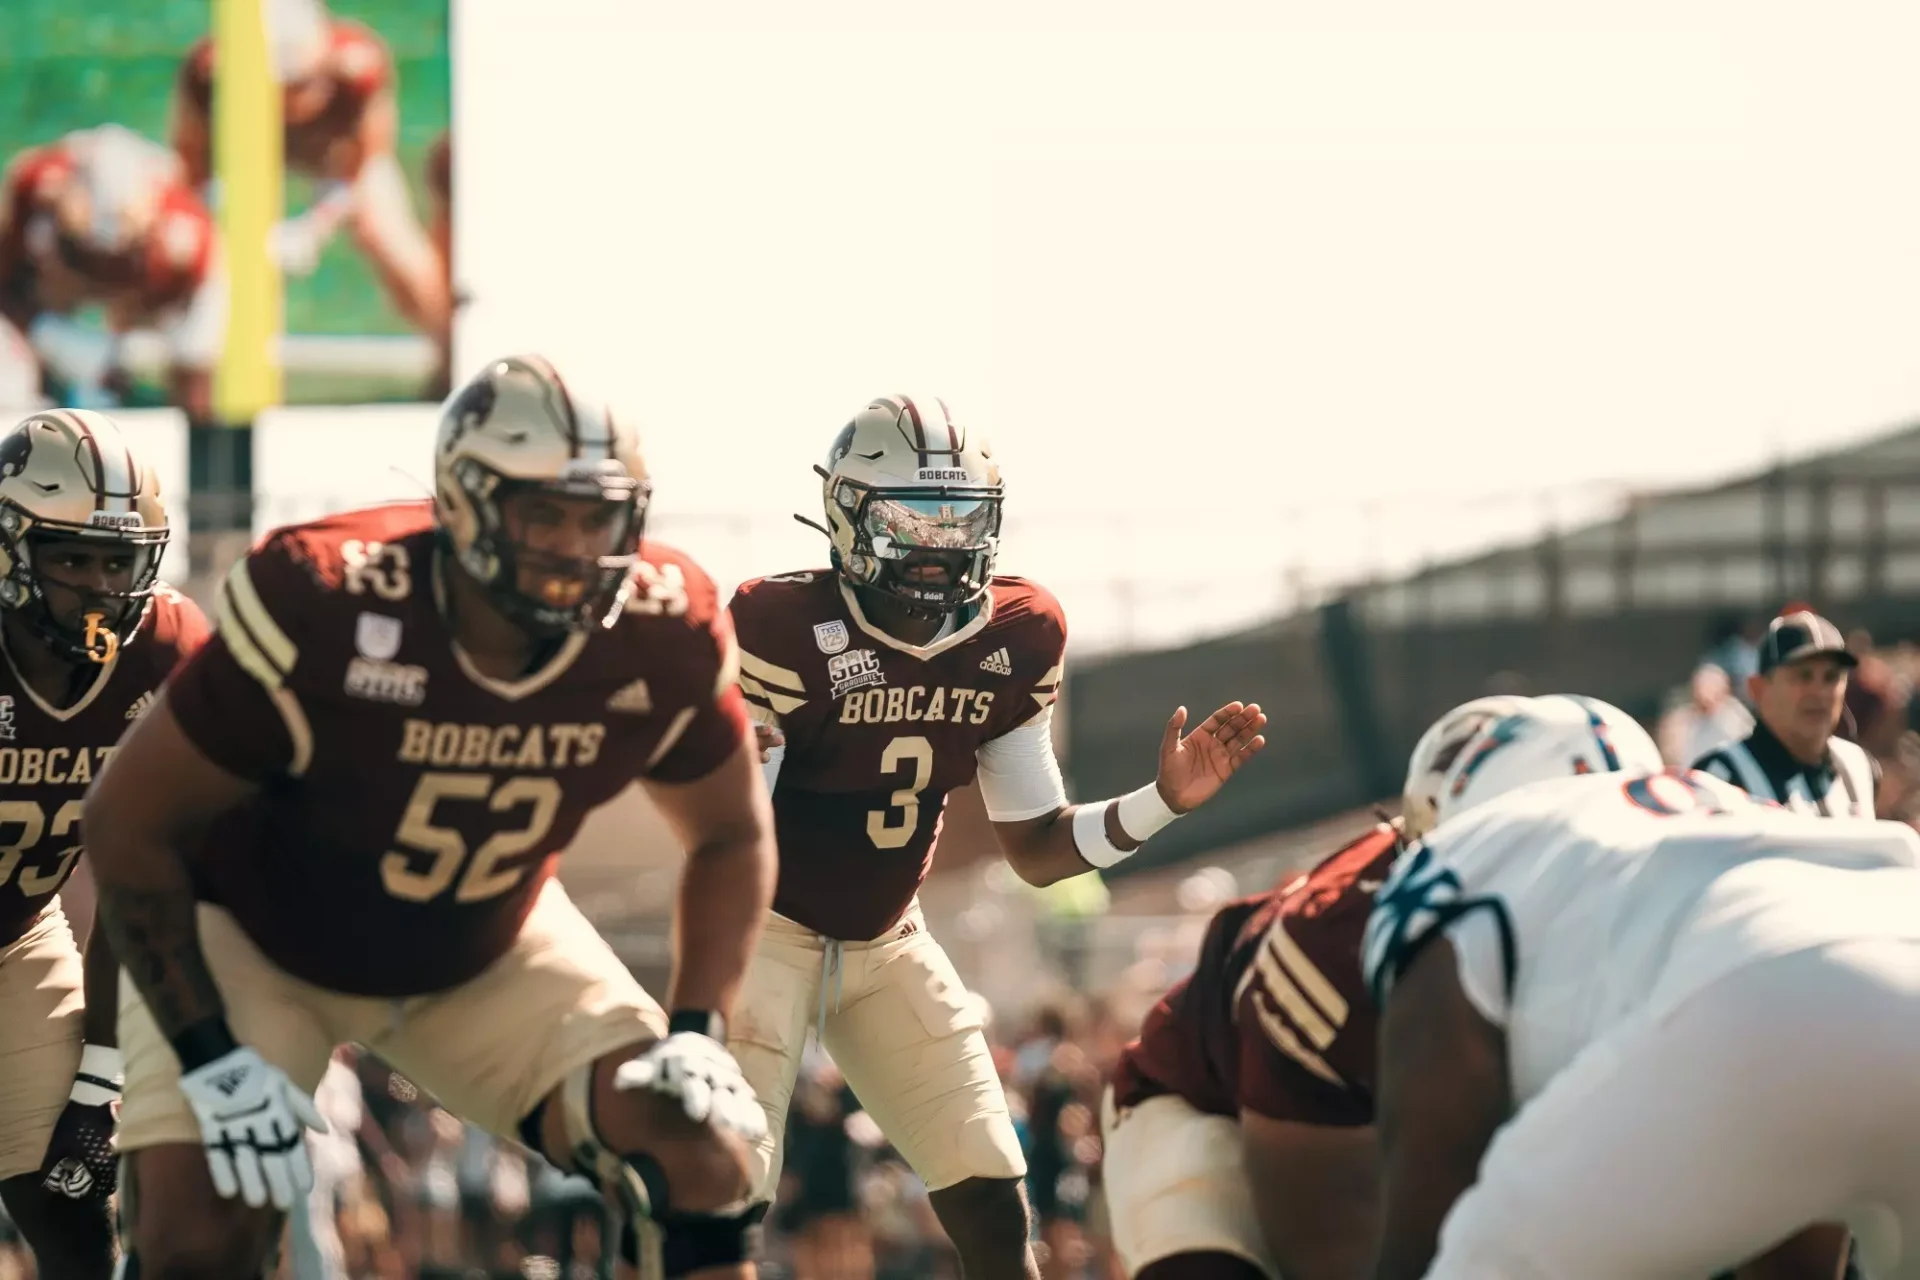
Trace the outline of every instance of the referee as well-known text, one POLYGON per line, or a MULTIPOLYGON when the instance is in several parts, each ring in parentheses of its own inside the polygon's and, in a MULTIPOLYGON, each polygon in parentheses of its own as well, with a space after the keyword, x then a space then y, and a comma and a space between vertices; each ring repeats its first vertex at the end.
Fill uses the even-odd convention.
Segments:
POLYGON ((1755 710, 1756 725, 1749 737, 1705 754, 1691 765, 1759 797, 1806 814, 1873 819, 1879 768, 1859 745, 1833 736, 1842 718, 1849 672, 1858 664, 1834 624, 1804 609, 1775 617, 1758 649, 1758 672, 1748 678, 1748 696, 1755 710))

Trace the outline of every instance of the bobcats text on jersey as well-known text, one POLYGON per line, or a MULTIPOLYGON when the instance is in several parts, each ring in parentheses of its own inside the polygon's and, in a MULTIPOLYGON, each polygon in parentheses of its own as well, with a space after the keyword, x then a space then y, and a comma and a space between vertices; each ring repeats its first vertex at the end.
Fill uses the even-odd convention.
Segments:
POLYGON ((168 699, 188 736, 215 764, 265 785, 253 802, 224 817, 201 852, 203 896, 227 908, 262 952, 285 971, 330 991, 390 998, 447 989, 470 978, 506 952, 585 815, 639 778, 692 782, 737 752, 746 731, 730 625, 704 572, 675 550, 648 542, 634 576, 642 585, 611 625, 566 635, 540 669, 515 681, 480 674, 454 643, 437 599, 436 538, 429 504, 407 503, 363 510, 277 531, 235 568, 223 592, 217 636, 171 685, 168 699), (419 670, 418 698, 370 698, 356 692, 346 673, 363 660, 419 670), (627 692, 642 684, 650 693, 643 711, 627 692), (352 945, 341 943, 341 920, 354 920, 352 945), (632 709, 608 716, 616 698, 632 709))
POLYGON ((0 946, 18 939, 69 875, 84 845, 78 823, 86 787, 105 767, 129 725, 128 707, 143 705, 179 662, 201 645, 207 634, 207 621, 190 599, 163 585, 157 589, 137 630, 96 673, 92 687, 71 705, 56 708, 40 699, 18 674, 8 653, 0 663, 0 701, 6 705, 0 723, 7 745, 0 748, 0 786, 8 789, 0 818, 0 946))
POLYGON ((995 576, 978 610, 952 633, 923 646, 907 645, 867 622, 854 592, 830 571, 775 576, 743 584, 730 606, 741 645, 741 686, 757 718, 780 725, 787 746, 773 798, 782 861, 774 910, 827 937, 854 941, 878 937, 903 918, 931 864, 948 795, 974 780, 980 746, 1021 726, 1054 703, 1061 677, 1066 628, 1060 605, 1046 590, 1024 579, 995 576), (1002 654, 1015 676, 983 689, 982 661, 1002 654))

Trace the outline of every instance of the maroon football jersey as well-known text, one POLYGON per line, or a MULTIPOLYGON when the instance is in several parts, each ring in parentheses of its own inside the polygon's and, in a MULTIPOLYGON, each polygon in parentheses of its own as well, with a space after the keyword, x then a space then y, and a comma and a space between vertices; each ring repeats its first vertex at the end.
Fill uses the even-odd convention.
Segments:
POLYGON ((974 780, 978 748, 1030 720, 1057 698, 1066 633, 1063 611, 1048 591, 1021 578, 995 577, 980 612, 952 634, 924 647, 904 644, 867 622, 854 592, 828 569, 766 577, 741 585, 730 607, 741 644, 741 684, 757 718, 779 725, 787 742, 773 798, 781 860, 774 910, 825 936, 848 941, 877 938, 901 919, 929 871, 948 794, 974 780))
POLYGON ((1294 875, 1266 894, 1230 903, 1212 921, 1194 972, 1168 992, 1146 1019, 1140 1037, 1124 1050, 1113 1080, 1116 1106, 1130 1106, 1159 1094, 1176 1094, 1203 1112, 1232 1116, 1244 1109, 1281 1120, 1323 1125, 1363 1125, 1372 1123, 1377 1017, 1364 988, 1360 964, 1360 944, 1374 895, 1400 849, 1395 829, 1382 824, 1329 857, 1304 875, 1294 875))
MULTIPOLYGON (((10 653, 0 665, 0 797, 0 903, 0 946, 18 940, 66 880, 83 848, 78 823, 87 786, 106 764, 126 728, 151 704, 155 692, 177 664, 205 641, 209 626, 196 604, 164 584, 157 589, 136 632, 97 673, 90 688, 71 706, 56 709, 43 701, 16 672, 10 653)), ((4 652, 4 632, 0 632, 0 653, 4 652)))
POLYGON ((235 566, 222 591, 215 636, 170 684, 166 699, 190 738, 218 765, 263 787, 211 834, 197 868, 201 895, 228 908, 262 952, 295 976, 335 992, 395 998, 441 990, 469 979, 508 950, 543 884, 587 813, 639 778, 681 783, 704 777, 740 747, 747 727, 730 627, 710 580, 689 558, 657 543, 645 543, 625 609, 610 626, 568 636, 535 672, 511 682, 483 677, 455 646, 441 607, 441 564, 429 503, 375 507, 276 531, 235 566))

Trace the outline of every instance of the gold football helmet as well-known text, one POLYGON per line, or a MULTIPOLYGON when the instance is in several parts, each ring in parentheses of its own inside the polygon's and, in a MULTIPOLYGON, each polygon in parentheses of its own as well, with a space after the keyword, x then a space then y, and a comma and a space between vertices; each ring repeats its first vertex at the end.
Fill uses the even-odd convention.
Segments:
POLYGON ((974 604, 989 590, 999 537, 1003 488, 1000 471, 984 433, 961 422, 939 398, 895 395, 872 399, 835 437, 820 475, 834 566, 854 587, 894 599, 921 615, 945 616, 974 604))
POLYGON ((28 417, 0 440, 0 607, 14 612, 65 659, 107 663, 136 631, 149 607, 170 530, 156 475, 138 458, 112 419, 91 410, 55 409, 28 417), (76 541, 125 549, 132 562, 126 586, 78 585, 49 578, 43 558, 49 545, 76 541), (51 584, 61 596, 77 596, 77 608, 57 607, 47 592, 51 584))
POLYGON ((435 454, 436 515, 443 538, 461 567, 484 587, 500 612, 535 633, 548 634, 610 624, 624 601, 638 554, 650 489, 634 430, 603 404, 575 398, 548 360, 529 354, 493 361, 444 403, 435 454), (559 499, 587 499, 611 504, 612 522, 608 553, 577 557, 540 550, 515 537, 502 512, 509 495, 531 489, 559 499), (523 570, 538 582, 531 588, 523 579, 523 570))

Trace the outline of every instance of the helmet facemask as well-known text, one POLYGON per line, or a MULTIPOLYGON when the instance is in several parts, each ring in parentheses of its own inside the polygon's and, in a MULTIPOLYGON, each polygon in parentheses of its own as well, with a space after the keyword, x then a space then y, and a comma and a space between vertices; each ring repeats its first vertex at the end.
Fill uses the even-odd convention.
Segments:
MULTIPOLYGON (((524 480, 505 477, 475 458, 463 458, 452 467, 460 498, 473 515, 474 537, 456 550, 460 566, 486 590, 494 607, 531 634, 550 636, 610 625, 624 603, 642 536, 651 487, 614 460, 573 459, 557 480, 524 480), (594 535, 605 549, 580 555, 545 549, 528 535, 532 525, 512 530, 507 510, 525 495, 541 495, 565 506, 585 502, 605 504, 605 525, 596 525, 594 535)), ((453 495, 442 496, 452 506, 453 495)))
POLYGON ((950 487, 870 488, 842 478, 828 484, 827 499, 852 531, 852 548, 845 556, 835 553, 836 567, 858 587, 900 604, 917 617, 947 617, 978 602, 990 588, 1000 529, 1002 497, 997 489, 950 487), (939 577, 922 577, 923 571, 936 566, 945 572, 939 577))
POLYGON ((74 663, 109 664, 141 625, 157 584, 159 569, 169 537, 167 526, 143 526, 137 514, 96 512, 87 524, 39 519, 12 503, 0 503, 0 548, 9 567, 0 582, 0 607, 13 612, 62 659, 74 663), (132 562, 124 586, 83 586, 62 581, 49 563, 49 551, 74 542, 108 554, 126 554, 132 562))

